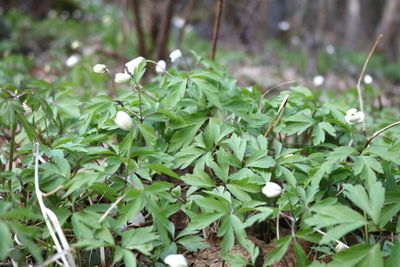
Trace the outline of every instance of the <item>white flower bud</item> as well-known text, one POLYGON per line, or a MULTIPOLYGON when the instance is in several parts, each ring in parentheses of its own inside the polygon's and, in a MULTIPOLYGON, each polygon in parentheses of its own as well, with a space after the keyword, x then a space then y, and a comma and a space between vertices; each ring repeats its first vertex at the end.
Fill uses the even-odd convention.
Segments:
POLYGON ((280 21, 277 25, 278 29, 281 31, 287 31, 289 30, 291 26, 289 22, 287 21, 280 21))
POLYGON ((133 123, 131 118, 126 112, 122 111, 118 111, 116 115, 115 122, 117 125, 119 127, 124 130, 129 131, 131 128, 133 123))
POLYGON ((173 17, 172 21, 172 25, 176 28, 179 29, 183 28, 184 24, 185 24, 185 20, 183 18, 179 17, 173 17))
POLYGON ((79 48, 80 46, 80 42, 76 40, 72 42, 71 45, 71 49, 75 50, 79 48))
POLYGON ((367 74, 364 76, 364 83, 368 85, 373 83, 373 79, 371 75, 367 74))
POLYGON ((347 110, 345 117, 345 121, 349 124, 353 124, 362 122, 364 119, 364 113, 360 111, 356 111, 358 110, 354 108, 347 110))
POLYGON ((282 189, 280 185, 276 183, 272 182, 267 182, 265 186, 262 188, 262 192, 265 196, 269 198, 273 198, 278 196, 282 193, 282 189))
POLYGON ((335 54, 336 50, 334 46, 332 44, 328 44, 325 48, 325 50, 327 54, 331 55, 335 54))
POLYGON ((116 73, 115 76, 115 80, 114 78, 115 83, 120 84, 126 83, 130 81, 131 77, 129 74, 125 73, 116 73))
POLYGON ((32 111, 31 107, 25 103, 27 102, 25 100, 22 104, 22 106, 25 112, 27 113, 31 113, 32 111))
POLYGON ((182 53, 181 50, 177 49, 173 51, 172 51, 169 56, 171 60, 171 62, 175 62, 177 60, 182 57, 182 53))
POLYGON ((104 73, 108 70, 107 69, 106 65, 102 64, 97 64, 93 67, 93 71, 96 73, 104 73))
POLYGON ((66 66, 71 68, 72 67, 73 67, 80 62, 81 58, 80 55, 74 54, 75 55, 71 55, 66 61, 65 64, 66 66))
POLYGON ((338 243, 335 247, 335 252, 337 252, 337 253, 342 251, 348 248, 345 244, 341 243, 338 243))
POLYGON ((164 60, 160 60, 156 63, 156 67, 155 69, 158 74, 161 74, 165 72, 166 68, 166 62, 164 60))
POLYGON ((185 257, 181 254, 170 254, 172 255, 168 255, 164 260, 164 263, 170 266, 171 267, 188 267, 187 261, 186 261, 185 257))
POLYGON ((145 62, 145 58, 144 58, 140 56, 130 61, 125 64, 126 70, 127 73, 128 71, 128 74, 133 75, 136 69, 140 63, 145 62))
POLYGON ((323 76, 319 75, 317 77, 316 75, 313 79, 313 85, 316 86, 320 86, 324 83, 324 79, 325 80, 323 76))

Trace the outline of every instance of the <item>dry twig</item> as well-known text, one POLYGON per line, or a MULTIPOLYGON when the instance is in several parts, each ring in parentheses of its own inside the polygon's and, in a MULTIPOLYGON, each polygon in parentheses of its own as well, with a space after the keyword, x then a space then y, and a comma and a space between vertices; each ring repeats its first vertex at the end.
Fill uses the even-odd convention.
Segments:
MULTIPOLYGON (((370 59, 372 56, 379 42, 383 36, 382 34, 378 36, 367 57, 362 68, 360 75, 358 79, 356 87, 357 87, 358 99, 359 99, 360 111, 364 113, 365 115, 364 108, 363 97, 362 93, 361 82, 364 76, 366 68, 370 59)), ((366 130, 365 119, 362 123, 362 130, 364 135, 366 135, 366 130)))
POLYGON ((213 37, 212 42, 212 47, 210 57, 211 60, 214 61, 215 57, 219 32, 220 25, 223 6, 223 0, 218 0, 218 2, 216 8, 216 15, 214 23, 213 37))

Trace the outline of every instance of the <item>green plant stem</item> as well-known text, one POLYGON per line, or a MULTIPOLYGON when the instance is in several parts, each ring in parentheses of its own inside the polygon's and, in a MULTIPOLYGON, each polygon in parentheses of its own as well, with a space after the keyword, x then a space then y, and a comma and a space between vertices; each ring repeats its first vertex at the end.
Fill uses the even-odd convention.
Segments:
MULTIPOLYGON (((369 243, 368 228, 368 224, 365 224, 364 229, 365 240, 365 244, 368 245, 369 243)), ((367 220, 365 211, 364 214, 364 219, 367 220)))
POLYGON ((9 161, 8 170, 11 171, 12 171, 13 160, 14 156, 15 143, 16 127, 16 122, 14 122, 12 126, 11 133, 10 147, 9 154, 9 161))

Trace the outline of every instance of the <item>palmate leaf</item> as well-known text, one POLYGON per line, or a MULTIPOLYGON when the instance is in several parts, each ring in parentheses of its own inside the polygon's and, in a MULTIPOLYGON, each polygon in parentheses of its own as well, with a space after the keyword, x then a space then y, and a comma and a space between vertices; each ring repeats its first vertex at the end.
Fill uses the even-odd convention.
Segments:
POLYGON ((0 234, 2 241, 1 239, 0 246, 0 260, 2 260, 6 258, 9 254, 11 252, 12 242, 11 235, 7 226, 4 222, 0 221, 0 234))
POLYGON ((362 215, 348 207, 343 205, 333 205, 331 206, 317 206, 311 209, 315 213, 311 218, 306 219, 306 223, 311 226, 319 228, 327 228, 328 230, 319 243, 325 244, 333 240, 337 240, 347 233, 356 229, 366 224, 367 222, 362 215))
POLYGON ((380 247, 380 243, 375 245, 360 245, 354 246, 339 253, 334 256, 333 261, 328 264, 329 267, 357 266, 383 267, 384 265, 380 247))
POLYGON ((359 185, 354 186, 349 184, 344 185, 345 192, 345 196, 351 200, 355 205, 365 212, 371 217, 375 224, 378 224, 385 197, 385 191, 380 182, 376 182, 370 186, 368 190, 368 195, 363 186, 359 185))
POLYGON ((275 247, 270 253, 266 255, 267 259, 265 261, 263 265, 263 267, 272 265, 273 264, 278 262, 286 253, 288 249, 292 239, 291 236, 287 236, 274 241, 275 247))

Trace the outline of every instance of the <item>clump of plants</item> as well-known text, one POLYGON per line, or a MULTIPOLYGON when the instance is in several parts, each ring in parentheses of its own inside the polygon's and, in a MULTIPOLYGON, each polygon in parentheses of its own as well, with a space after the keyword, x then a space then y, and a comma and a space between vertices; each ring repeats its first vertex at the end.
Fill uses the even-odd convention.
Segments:
POLYGON ((188 55, 178 50, 171 53, 171 63, 150 61, 140 57, 125 64, 122 72, 114 74, 103 64, 95 65, 88 79, 110 78, 93 98, 85 93, 79 101, 69 99, 78 94, 61 80, 54 83, 33 80, 21 87, 5 84, 1 85, 0 106, 1 143, 0 154, 0 260, 5 264, 28 265, 63 264, 67 266, 188 266, 198 260, 198 254, 216 247, 220 263, 226 266, 269 266, 277 263, 300 266, 396 266, 400 260, 399 231, 400 190, 399 186, 400 170, 398 111, 387 107, 380 109, 370 105, 366 94, 363 112, 357 110, 359 103, 355 88, 339 98, 323 91, 296 85, 289 88, 263 92, 256 87, 242 88, 218 66, 194 53, 188 55), (143 76, 154 67, 158 74, 152 78, 143 76), (115 92, 115 98, 105 92, 115 92))

